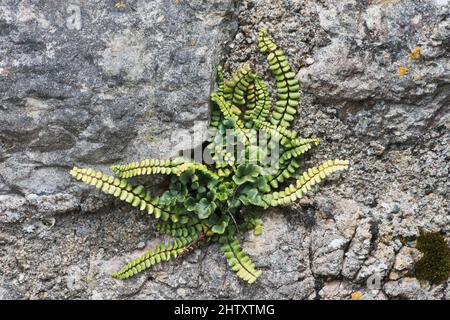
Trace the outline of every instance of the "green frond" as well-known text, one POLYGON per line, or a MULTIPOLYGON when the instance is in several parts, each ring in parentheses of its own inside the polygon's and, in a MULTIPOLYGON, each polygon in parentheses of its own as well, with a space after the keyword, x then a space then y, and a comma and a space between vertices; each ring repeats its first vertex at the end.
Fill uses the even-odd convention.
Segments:
POLYGON ((288 163, 288 164, 283 167, 273 176, 268 176, 267 179, 271 187, 275 189, 278 188, 279 184, 284 182, 289 179, 295 176, 297 170, 300 166, 300 164, 297 160, 293 159, 288 163))
POLYGON ((249 123, 248 121, 251 120, 252 115, 256 106, 257 100, 257 94, 255 82, 255 78, 254 77, 247 87, 246 92, 245 100, 247 104, 246 105, 245 113, 244 114, 244 118, 246 121, 245 126, 248 127, 249 123))
POLYGON ((146 191, 142 185, 134 186, 124 179, 106 175, 101 172, 90 169, 74 167, 70 172, 73 177, 87 184, 92 185, 103 192, 111 195, 121 200, 130 204, 134 207, 138 207, 141 211, 145 211, 149 214, 153 214, 155 218, 166 221, 170 218, 173 220, 177 220, 178 214, 170 211, 159 203, 158 198, 152 198, 150 194, 146 191))
POLYGON ((188 222, 184 224, 178 223, 156 223, 156 227, 157 231, 174 237, 196 237, 202 230, 202 225, 197 217, 191 217, 188 222))
POLYGON ((200 163, 191 162, 183 158, 176 158, 173 160, 167 160, 149 159, 138 162, 128 163, 130 164, 112 166, 111 168, 117 177, 129 179, 133 177, 145 175, 160 174, 164 174, 169 175, 173 174, 178 176, 188 169, 191 168, 197 171, 200 171, 209 176, 215 179, 219 178, 214 172, 209 170, 206 166, 200 163))
POLYGON ((314 146, 318 146, 320 143, 320 139, 316 138, 308 138, 299 140, 299 144, 286 150, 283 150, 278 163, 280 167, 276 173, 272 175, 265 176, 269 183, 271 187, 275 189, 278 188, 279 184, 283 183, 289 179, 295 177, 299 164, 296 159, 301 155, 308 151, 314 146))
POLYGON ((226 101, 225 98, 219 95, 215 92, 214 92, 212 93, 211 94, 211 100, 216 103, 222 113, 223 116, 226 120, 226 118, 230 118, 234 120, 235 122, 235 127, 240 128, 244 128, 244 124, 243 123, 241 119, 240 121, 238 114, 235 113, 230 102, 226 101))
POLYGON ((227 176, 231 173, 228 168, 225 167, 234 165, 236 159, 235 158, 233 154, 227 151, 223 145, 215 145, 214 148, 214 154, 212 158, 216 163, 216 167, 218 170, 218 176, 223 177, 223 176, 227 176))
POLYGON ((246 119, 247 121, 246 126, 250 128, 253 127, 253 120, 260 121, 265 121, 270 114, 271 104, 270 95, 266 85, 259 77, 255 77, 255 97, 256 99, 255 106, 248 115, 248 117, 246 112, 246 119))
POLYGON ((313 186, 319 183, 334 172, 348 169, 349 161, 347 160, 329 160, 325 162, 318 167, 311 168, 306 171, 293 183, 286 187, 284 191, 270 193, 263 196, 264 200, 272 206, 286 205, 302 198, 307 192, 311 190, 313 186))
POLYGON ((223 95, 224 91, 224 79, 223 68, 221 65, 217 65, 217 94, 222 95, 223 95))
POLYGON ((294 72, 293 72, 283 51, 279 49, 277 45, 273 42, 267 34, 267 29, 262 29, 258 35, 258 44, 260 51, 268 54, 267 58, 269 66, 276 81, 277 91, 277 101, 274 110, 272 114, 271 123, 277 126, 285 127, 289 127, 296 113, 296 109, 298 105, 299 96, 299 83, 294 72))
POLYGON ((109 168, 114 172, 117 177, 128 179, 136 176, 158 174, 164 174, 168 175, 177 173, 180 167, 184 164, 189 162, 189 160, 180 157, 172 160, 147 159, 139 162, 134 162, 122 165, 114 165, 109 168))
POLYGON ((214 180, 218 179, 218 175, 214 172, 208 169, 207 166, 201 163, 191 162, 187 162, 178 166, 174 172, 177 176, 179 176, 184 172, 189 169, 191 169, 196 172, 200 172, 214 180))
MULTIPOLYGON (((215 116, 214 123, 218 128, 210 128, 208 140, 209 143, 206 148, 210 153, 211 157, 214 162, 217 169, 222 168, 233 165, 235 161, 235 157, 230 153, 226 149, 227 145, 226 140, 226 136, 219 133, 219 122, 223 120, 223 116, 219 110, 220 116, 215 116)), ((229 174, 228 169, 226 169, 227 173, 223 173, 226 171, 221 170, 217 172, 218 176, 225 176, 229 174)), ((213 119, 210 120, 213 121, 213 119)))
POLYGON ((148 251, 144 254, 128 263, 119 270, 112 274, 113 277, 122 280, 129 278, 153 266, 162 262, 177 258, 180 255, 190 251, 190 244, 198 238, 196 237, 187 236, 178 238, 168 243, 159 245, 155 248, 148 251))
POLYGON ((260 52, 265 53, 274 51, 279 48, 278 47, 268 36, 268 32, 267 28, 262 28, 258 33, 258 46, 260 50, 260 52))
POLYGON ((228 263, 232 270, 236 272, 238 277, 250 284, 254 283, 257 279, 262 273, 262 270, 257 270, 255 265, 251 261, 249 257, 243 251, 239 243, 234 236, 230 235, 220 236, 219 242, 221 243, 221 250, 228 261, 228 263))
POLYGON ((257 138, 252 136, 250 131, 244 127, 242 120, 233 112, 231 107, 229 103, 222 97, 217 94, 214 91, 211 95, 211 100, 217 104, 224 117, 225 120, 230 119, 233 123, 233 128, 229 128, 235 130, 236 135, 240 141, 247 145, 252 143, 252 139, 257 138))
POLYGON ((299 140, 295 138, 297 137, 297 132, 288 129, 283 127, 277 127, 269 122, 258 120, 254 120, 255 126, 259 129, 264 131, 274 138, 278 139, 281 145, 285 147, 292 147, 301 144, 299 140))
POLYGON ((231 81, 225 81, 224 92, 224 97, 226 102, 229 103, 231 109, 234 114, 239 116, 242 112, 241 108, 246 104, 245 98, 247 90, 250 84, 253 80, 254 75, 248 66, 245 66, 233 73, 231 81))
MULTIPOLYGON (((210 124, 208 130, 208 138, 207 140, 212 143, 219 129, 219 126, 223 119, 222 118, 222 114, 220 110, 214 105, 211 111, 211 115, 210 124)), ((224 85, 224 80, 223 69, 221 65, 217 65, 217 90, 216 92, 218 95, 223 97, 224 85)))
POLYGON ((312 147, 317 146, 321 143, 319 138, 306 138, 304 139, 298 140, 298 143, 288 149, 283 150, 282 154, 279 159, 279 161, 281 165, 293 158, 296 158, 303 154, 312 148, 312 147))
POLYGON ((218 133, 219 129, 219 126, 223 119, 222 120, 222 115, 221 111, 217 109, 213 109, 211 112, 211 117, 209 126, 208 131, 208 137, 207 141, 212 142, 218 133))
POLYGON ((217 174, 219 177, 228 176, 230 172, 226 167, 234 165, 235 161, 235 158, 233 154, 227 151, 227 141, 225 135, 221 135, 217 133, 214 137, 211 137, 210 142, 206 148, 210 152, 211 158, 214 162, 214 164, 217 170, 217 174))
POLYGON ((254 235, 258 236, 262 234, 262 220, 258 215, 247 212, 246 213, 244 217, 244 221, 239 225, 241 232, 252 230, 253 230, 254 235))

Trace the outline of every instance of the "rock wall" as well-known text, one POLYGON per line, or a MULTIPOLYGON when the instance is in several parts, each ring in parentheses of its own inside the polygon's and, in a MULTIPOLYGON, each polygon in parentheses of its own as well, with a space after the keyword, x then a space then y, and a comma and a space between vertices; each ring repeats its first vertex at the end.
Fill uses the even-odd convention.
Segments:
POLYGON ((238 1, 125 1, 126 8, 115 8, 115 1, 75 1, 71 6, 57 1, 14 1, 0 5, 0 236, 0 298, 96 298, 105 299, 228 298, 331 299, 450 298, 448 283, 432 285, 415 280, 413 267, 420 254, 414 247, 420 228, 440 232, 450 239, 448 179, 450 147, 450 122, 449 5, 447 0, 407 1, 310 1, 306 0, 238 1), (248 62, 273 85, 264 57, 257 52, 256 33, 260 27, 268 27, 275 40, 284 48, 301 81, 303 97, 295 128, 304 137, 320 136, 323 144, 304 159, 305 167, 329 158, 350 158, 352 170, 325 183, 320 190, 295 205, 265 212, 263 236, 246 235, 244 246, 264 274, 252 287, 236 279, 214 245, 191 254, 185 261, 149 271, 123 282, 110 278, 110 273, 150 244, 149 239, 161 239, 148 220, 135 211, 71 180, 67 171, 74 164, 105 169, 109 164, 172 154, 190 145, 173 142, 170 137, 192 135, 194 126, 207 127, 208 99, 214 65, 224 59, 226 72, 248 62), (410 55, 414 48, 420 48, 420 55, 410 55))

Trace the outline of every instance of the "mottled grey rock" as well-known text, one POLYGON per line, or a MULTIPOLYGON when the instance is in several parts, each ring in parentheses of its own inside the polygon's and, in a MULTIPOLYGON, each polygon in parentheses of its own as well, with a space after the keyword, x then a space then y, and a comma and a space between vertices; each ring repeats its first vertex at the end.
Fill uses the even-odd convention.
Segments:
POLYGON ((348 283, 342 282, 335 280, 326 283, 319 292, 320 296, 324 299, 331 299, 333 300, 346 298, 348 299, 351 295, 351 285, 348 283))
POLYGON ((321 225, 314 229, 311 235, 311 248, 312 270, 313 274, 320 276, 338 276, 341 271, 344 253, 344 248, 348 241, 337 232, 335 225, 333 221, 328 221, 328 226, 323 226, 321 225))
POLYGON ((360 221, 350 244, 345 254, 343 264, 342 275, 349 279, 354 279, 358 271, 359 271, 371 252, 372 246, 371 240, 373 236, 370 230, 371 224, 365 219, 360 221))
POLYGON ((0 298, 167 299, 171 298, 330 299, 398 299, 449 299, 449 281, 438 286, 417 282, 413 273, 412 251, 420 228, 443 233, 450 240, 448 177, 450 158, 450 88, 448 0, 389 2, 279 0, 241 1, 238 6, 232 1, 128 1, 126 10, 115 9, 113 2, 92 1, 79 4, 81 23, 76 20, 77 7, 56 2, 14 1, 0 5, 0 224, 0 298), (252 287, 235 278, 215 245, 199 250, 180 263, 170 263, 123 282, 111 278, 110 273, 163 237, 157 234, 149 221, 130 208, 72 181, 66 171, 74 164, 103 168, 112 163, 173 154, 187 147, 186 142, 168 140, 173 132, 177 138, 191 136, 196 120, 204 133, 208 117, 208 98, 215 64, 225 58, 226 73, 248 62, 269 81, 265 57, 257 53, 256 32, 261 27, 268 27, 275 40, 285 50, 302 84, 303 96, 295 128, 302 137, 320 137, 323 143, 302 161, 305 167, 333 158, 350 158, 351 170, 324 183, 318 192, 291 206, 265 212, 263 236, 241 235, 243 245, 263 274, 252 287), (414 61, 407 56, 415 48, 420 47, 420 57, 414 61), (399 75, 400 66, 408 68, 406 75, 399 75))
POLYGON ((204 133, 209 117, 209 98, 215 67, 225 56, 225 44, 232 39, 238 25, 234 1, 127 1, 124 9, 114 8, 114 2, 97 1, 68 3, 58 1, 37 2, 31 1, 3 1, 0 7, 0 133, 0 220, 3 238, 18 237, 14 245, 2 244, 1 286, 5 285, 6 296, 14 298, 117 297, 116 289, 107 290, 102 283, 110 282, 106 260, 123 252, 121 246, 134 249, 151 235, 144 219, 127 227, 117 220, 118 209, 108 216, 111 200, 71 180, 68 170, 74 165, 104 168, 113 163, 130 161, 148 157, 171 156, 202 141, 170 140, 170 138, 190 137, 196 125, 204 133), (119 241, 133 238, 140 241, 120 244, 114 234, 107 233, 117 229, 129 234, 119 241), (28 269, 19 274, 14 257, 23 257, 28 269), (103 217, 85 214, 100 211, 106 212, 103 217), (98 233, 99 227, 108 234, 105 238, 98 233), (100 273, 109 280, 97 280, 100 273), (111 218, 120 224, 111 223, 111 218))
POLYGON ((424 255, 420 251, 414 248, 403 247, 396 256, 392 271, 389 275, 389 280, 397 280, 401 277, 409 274, 412 275, 414 270, 414 266, 420 259, 424 255))
POLYGON ((397 298, 398 299, 416 299, 425 300, 436 299, 436 297, 443 297, 444 285, 435 286, 437 285, 431 286, 427 284, 421 284, 416 278, 405 277, 397 281, 391 281, 387 282, 384 286, 384 290, 388 296, 397 298))
POLYGON ((358 273, 356 277, 357 281, 367 280, 369 277, 374 276, 384 279, 386 277, 394 262, 395 254, 393 248, 382 243, 379 243, 376 248, 364 263, 358 273))

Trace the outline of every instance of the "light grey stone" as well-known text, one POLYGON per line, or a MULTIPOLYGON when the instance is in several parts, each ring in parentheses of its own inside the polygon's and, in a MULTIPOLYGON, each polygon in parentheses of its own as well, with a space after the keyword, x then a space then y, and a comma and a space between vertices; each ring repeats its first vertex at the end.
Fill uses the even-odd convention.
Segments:
MULTIPOLYGON (((94 1, 69 4, 59 1, 15 0, 0 4, 0 206, 0 299, 62 299, 73 298, 104 299, 242 298, 257 299, 350 299, 353 292, 362 292, 362 299, 449 299, 448 282, 438 286, 418 282, 411 271, 413 263, 406 248, 413 248, 420 228, 450 235, 448 180, 450 145, 449 91, 450 82, 448 1, 436 0, 380 3, 364 3, 352 0, 312 2, 304 0, 224 1, 128 1, 125 10, 114 9, 114 2, 94 1), (117 281, 109 275, 125 262, 163 238, 157 234, 148 219, 132 209, 72 180, 67 171, 74 165, 106 169, 110 164, 173 154, 190 146, 183 140, 170 141, 169 137, 193 137, 195 124, 204 135, 209 117, 208 97, 213 82, 215 64, 224 60, 227 73, 247 62, 269 80, 266 59, 257 52, 256 31, 265 26, 289 58, 302 85, 302 98, 294 128, 303 137, 321 137, 321 146, 311 151, 302 163, 306 168, 332 158, 350 159, 351 167, 347 173, 335 176, 297 204, 264 213, 263 235, 242 234, 242 244, 264 275, 251 287, 239 280, 227 266, 216 245, 201 249, 179 264, 170 262, 165 268, 156 268, 127 281, 117 281), (408 53, 419 46, 420 59, 409 60, 408 53), (406 75, 399 75, 399 67, 408 67, 406 75)), ((162 179, 154 179, 155 192, 161 188, 162 179)))

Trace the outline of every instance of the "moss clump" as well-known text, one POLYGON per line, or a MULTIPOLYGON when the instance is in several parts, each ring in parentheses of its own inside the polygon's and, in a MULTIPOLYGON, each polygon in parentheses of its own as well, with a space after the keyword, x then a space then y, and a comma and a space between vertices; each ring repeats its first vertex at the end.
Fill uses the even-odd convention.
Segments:
POLYGON ((416 264, 415 269, 415 275, 418 280, 427 280, 434 284, 439 284, 445 281, 450 275, 450 249, 444 237, 438 233, 420 231, 420 235, 417 240, 416 248, 421 251, 424 255, 416 264))

